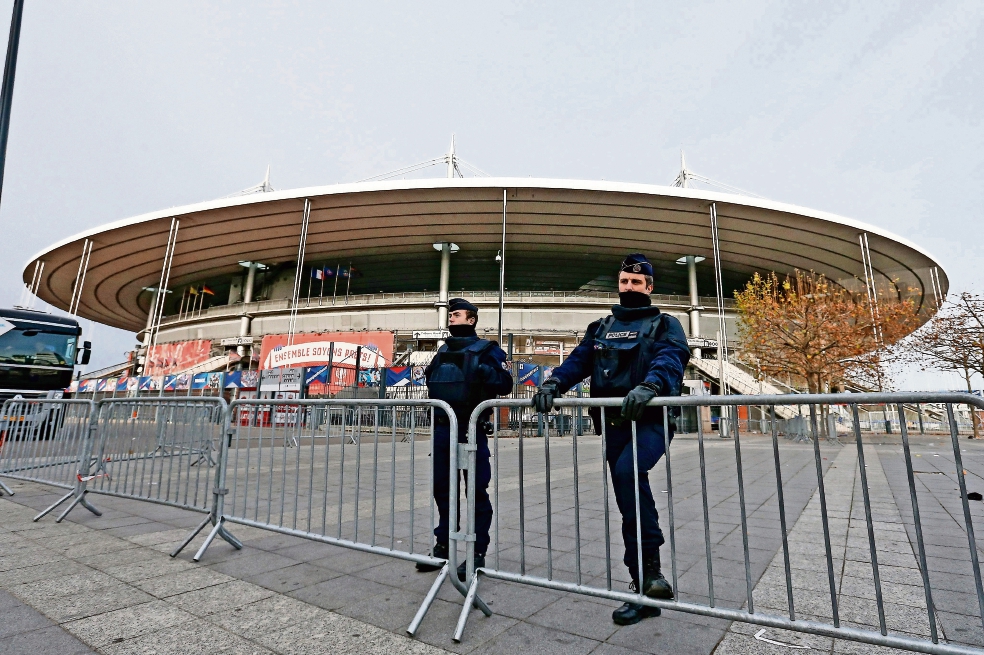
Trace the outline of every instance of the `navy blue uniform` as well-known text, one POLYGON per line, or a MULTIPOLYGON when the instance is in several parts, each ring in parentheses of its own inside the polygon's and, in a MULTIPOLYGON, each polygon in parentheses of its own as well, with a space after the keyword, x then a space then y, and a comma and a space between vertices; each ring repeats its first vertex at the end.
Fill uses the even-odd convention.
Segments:
MULTIPOLYGON (((481 348, 476 365, 467 373, 473 378, 464 382, 475 390, 467 401, 452 404, 458 425, 457 443, 467 443, 468 420, 474 408, 483 400, 511 393, 513 385, 511 372, 506 360, 506 355, 495 342, 486 342, 475 337, 450 337, 424 372, 432 397, 436 397, 434 384, 435 372, 443 353, 453 354, 481 348)), ((439 522, 434 531, 437 544, 447 545, 449 540, 450 450, 452 444, 449 421, 442 410, 435 412, 435 451, 433 455, 434 497, 439 513, 439 522)), ((475 553, 485 554, 489 544, 493 510, 487 491, 491 478, 490 456, 487 431, 480 428, 477 432, 476 509, 476 538, 475 553)), ((493 412, 490 408, 480 419, 487 421, 493 412)))
MULTIPOLYGON (((552 377, 558 381, 558 389, 562 394, 584 379, 591 377, 591 397, 620 397, 639 384, 648 383, 658 389, 661 396, 679 395, 685 367, 691 357, 685 334, 679 321, 653 307, 626 308, 616 304, 612 309, 612 316, 594 322, 589 326, 584 338, 561 366, 553 370, 552 377)), ((637 570, 636 557, 635 489, 633 466, 631 422, 622 420, 619 407, 606 408, 606 457, 611 472, 617 504, 623 517, 622 530, 625 552, 623 560, 634 578, 637 570)), ((637 435, 642 546, 644 557, 657 553, 664 540, 648 478, 648 471, 653 468, 666 451, 661 408, 647 408, 643 418, 637 422, 637 435)))

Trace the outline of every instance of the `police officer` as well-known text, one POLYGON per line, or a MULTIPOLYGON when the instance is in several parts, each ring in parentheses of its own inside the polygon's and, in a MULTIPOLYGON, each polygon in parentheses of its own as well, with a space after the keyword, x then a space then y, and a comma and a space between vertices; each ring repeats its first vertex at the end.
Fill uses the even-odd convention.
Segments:
MULTIPOLYGON (((652 306, 653 267, 643 254, 629 254, 622 263, 618 280, 619 304, 612 307, 612 314, 589 325, 583 339, 563 364, 553 370, 552 377, 543 382, 533 400, 538 412, 550 412, 555 399, 587 377, 591 378, 591 397, 624 397, 621 409, 609 408, 605 413, 606 457, 611 473, 617 504, 622 516, 622 534, 625 547, 624 562, 630 572, 633 590, 652 598, 673 599, 673 590, 660 571, 659 548, 664 542, 647 472, 654 467, 665 451, 662 408, 645 406, 654 396, 679 396, 685 367, 690 357, 686 336, 679 321, 652 306), (632 449, 632 421, 636 421, 639 480, 638 488, 641 519, 643 578, 641 585, 638 576, 634 473, 632 449)), ((614 622, 621 625, 630 625, 660 613, 660 609, 633 603, 626 603, 612 613, 614 622)), ((592 415, 597 433, 601 434, 601 408, 593 408, 592 415)))
MULTIPOLYGON (((511 372, 504 353, 496 342, 478 338, 476 331, 478 308, 464 299, 454 298, 449 301, 449 337, 426 369, 425 374, 430 398, 443 400, 452 406, 458 425, 457 443, 467 442, 468 423, 472 412, 481 401, 510 393, 513 385, 511 372)), ((449 551, 449 475, 451 439, 449 420, 444 411, 438 410, 435 415, 433 466, 434 496, 439 512, 439 522, 434 531, 435 543, 432 553, 435 558, 447 559, 449 551)), ((477 434, 478 443, 475 498, 476 520, 475 567, 485 566, 485 556, 490 540, 489 532, 492 520, 493 510, 487 491, 491 478, 490 455, 488 440, 491 429, 491 408, 479 418, 477 434)), ((416 569, 423 572, 438 570, 438 566, 418 562, 416 569)), ((465 562, 457 570, 458 579, 465 580, 465 562)))

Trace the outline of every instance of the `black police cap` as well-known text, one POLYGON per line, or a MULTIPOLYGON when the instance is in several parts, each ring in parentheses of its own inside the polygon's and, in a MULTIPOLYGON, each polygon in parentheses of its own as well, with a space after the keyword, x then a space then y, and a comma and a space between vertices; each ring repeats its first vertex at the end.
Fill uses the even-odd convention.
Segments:
POLYGON ((453 298, 448 301, 449 312, 460 310, 472 311, 477 314, 478 312, 478 308, 463 298, 453 298))
POLYGON ((654 276, 653 268, 646 256, 640 253, 634 253, 626 256, 621 265, 620 271, 651 276, 654 276))

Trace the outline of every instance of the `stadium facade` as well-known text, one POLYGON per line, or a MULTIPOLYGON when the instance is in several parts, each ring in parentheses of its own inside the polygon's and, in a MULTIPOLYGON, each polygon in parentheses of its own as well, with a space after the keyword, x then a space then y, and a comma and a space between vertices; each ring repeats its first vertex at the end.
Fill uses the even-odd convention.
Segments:
POLYGON ((24 282, 45 302, 93 321, 136 332, 144 346, 130 375, 307 366, 334 360, 371 368, 423 363, 439 343, 448 297, 464 296, 480 307, 479 333, 499 338, 515 359, 548 365, 557 363, 576 345, 588 323, 606 314, 617 299, 616 271, 626 252, 644 252, 656 267, 654 302, 682 321, 695 347, 713 359, 721 325, 734 337, 733 293, 757 273, 813 270, 858 293, 873 289, 913 300, 927 321, 949 289, 944 269, 920 247, 881 229, 832 214, 746 196, 693 189, 626 183, 520 178, 470 178, 389 181, 261 192, 154 212, 113 223, 67 238, 33 257, 24 268, 24 282))

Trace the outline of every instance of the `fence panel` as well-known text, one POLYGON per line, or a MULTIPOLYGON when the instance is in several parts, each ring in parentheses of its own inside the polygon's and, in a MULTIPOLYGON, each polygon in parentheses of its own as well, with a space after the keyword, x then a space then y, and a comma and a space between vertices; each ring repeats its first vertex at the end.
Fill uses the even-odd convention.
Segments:
POLYGON ((85 456, 85 465, 79 477, 80 485, 75 502, 60 516, 59 521, 77 504, 84 502, 87 494, 93 493, 147 501, 211 514, 218 448, 228 412, 225 400, 217 397, 178 397, 174 398, 107 398, 96 403, 95 432, 85 456))
MULTIPOLYGON (((937 654, 984 653, 984 595, 974 523, 966 481, 984 474, 958 435, 957 409, 984 407, 983 399, 960 393, 924 393, 658 398, 650 406, 669 407, 718 408, 727 428, 710 437, 705 420, 695 420, 696 437, 677 435, 671 449, 673 412, 663 412, 655 423, 622 422, 618 399, 560 399, 551 423, 560 425, 588 409, 603 412, 599 435, 541 429, 542 419, 524 420, 524 412, 496 410, 489 442, 492 453, 493 539, 483 568, 474 569, 475 507, 469 497, 465 532, 453 536, 465 548, 469 599, 484 577, 792 631, 796 633, 937 654), (642 522, 633 521, 650 503, 658 511, 664 538, 662 567, 674 590, 673 599, 658 599, 617 588, 648 573, 632 552, 652 553, 654 541, 643 542, 642 522), (949 434, 913 436, 907 415, 929 403, 943 411, 949 434), (896 433, 862 436, 861 407, 894 417, 896 433), (633 576, 622 563, 617 535, 622 518, 610 499, 620 493, 619 504, 629 517, 621 530, 633 576), (804 420, 778 418, 775 406, 802 405, 804 420), (757 434, 747 434, 749 410, 737 411, 741 407, 767 407, 755 422, 757 434), (651 470, 639 466, 640 454, 661 459, 651 470), (499 425, 504 416, 521 417, 517 426, 499 425), (651 488, 654 502, 639 490, 651 488)), ((469 425, 469 449, 478 444, 477 416, 488 407, 519 409, 527 400, 492 400, 477 407, 469 425)), ((463 606, 454 638, 460 641, 471 606, 463 606)))
MULTIPOLYGON (((6 401, 0 413, 0 476, 40 483, 71 490, 66 495, 35 518, 37 520, 74 495, 83 466, 84 452, 89 439, 91 418, 94 411, 94 404, 87 400, 43 399, 12 399, 6 401)), ((9 494, 14 493, 0 481, 0 489, 9 494)))
MULTIPOLYGON (((447 563, 430 555, 436 518, 434 501, 432 459, 435 421, 446 421, 453 434, 458 430, 455 418, 441 401, 420 399, 326 399, 318 400, 238 400, 231 403, 229 438, 223 441, 215 526, 193 559, 199 561, 214 538, 230 524, 244 525, 366 552, 443 567, 408 631, 415 632, 443 582, 448 578, 463 595, 467 588, 449 572, 457 566, 454 556, 447 563)), ((457 448, 451 448, 451 471, 456 472, 457 448)))

